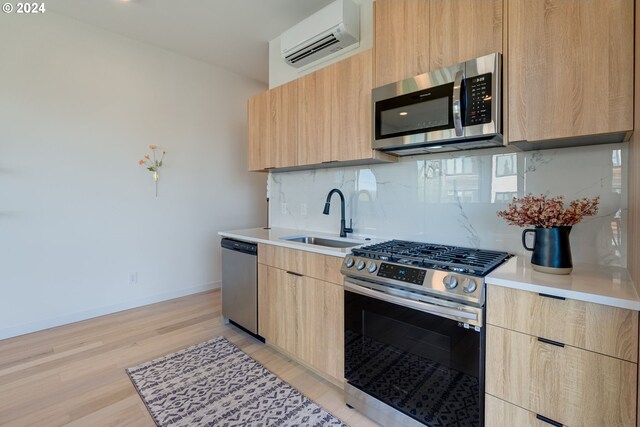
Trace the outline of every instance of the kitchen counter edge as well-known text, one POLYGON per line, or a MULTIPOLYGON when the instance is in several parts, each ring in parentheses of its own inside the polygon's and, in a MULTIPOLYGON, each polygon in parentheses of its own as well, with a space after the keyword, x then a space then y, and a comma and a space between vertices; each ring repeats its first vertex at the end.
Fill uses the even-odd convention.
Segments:
POLYGON ((527 257, 521 256, 515 256, 485 277, 486 284, 561 297, 631 310, 640 311, 640 298, 626 268, 583 264, 575 265, 572 273, 568 275, 555 275, 534 271, 527 257))
POLYGON ((364 238, 360 238, 356 236, 348 238, 341 238, 336 235, 327 233, 296 229, 278 228, 274 227, 269 229, 261 228, 256 228, 226 231, 222 231, 218 233, 220 236, 249 242, 267 244, 295 249, 343 258, 350 253, 352 249, 361 246, 376 243, 382 240, 373 239, 364 241, 364 238), (310 236, 321 237, 335 240, 354 241, 361 241, 361 243, 355 246, 347 248, 334 248, 282 240, 283 237, 300 236, 310 236))

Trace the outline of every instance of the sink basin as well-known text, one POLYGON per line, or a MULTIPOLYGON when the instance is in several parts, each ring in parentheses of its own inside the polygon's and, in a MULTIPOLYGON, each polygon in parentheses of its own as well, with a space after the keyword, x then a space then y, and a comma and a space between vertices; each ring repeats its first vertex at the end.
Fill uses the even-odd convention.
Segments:
POLYGON ((292 237, 286 237, 280 238, 283 240, 314 245, 321 246, 337 248, 348 248, 357 246, 362 243, 330 239, 318 237, 308 236, 294 236, 292 237))

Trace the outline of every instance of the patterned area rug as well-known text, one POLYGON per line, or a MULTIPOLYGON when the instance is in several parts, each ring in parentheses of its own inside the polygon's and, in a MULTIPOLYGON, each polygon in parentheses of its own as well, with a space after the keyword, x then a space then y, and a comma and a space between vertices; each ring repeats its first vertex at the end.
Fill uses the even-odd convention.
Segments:
POLYGON ((342 426, 346 425, 290 386, 223 337, 211 340, 126 370, 129 376, 158 427, 235 426, 342 426))

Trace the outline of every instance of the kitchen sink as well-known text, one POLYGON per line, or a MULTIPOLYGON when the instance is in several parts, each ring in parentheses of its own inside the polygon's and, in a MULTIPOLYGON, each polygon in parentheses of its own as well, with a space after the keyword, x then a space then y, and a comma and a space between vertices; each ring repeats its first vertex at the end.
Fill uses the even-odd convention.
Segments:
POLYGON ((320 246, 330 247, 337 248, 348 248, 358 246, 362 244, 362 243, 350 241, 337 240, 319 237, 307 236, 294 236, 290 237, 284 237, 280 239, 287 241, 302 243, 320 246))

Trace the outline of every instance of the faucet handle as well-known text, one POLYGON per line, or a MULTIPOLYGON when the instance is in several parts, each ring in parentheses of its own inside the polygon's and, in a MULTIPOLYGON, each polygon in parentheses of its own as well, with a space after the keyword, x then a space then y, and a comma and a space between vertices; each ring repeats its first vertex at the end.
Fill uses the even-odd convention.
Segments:
POLYGON ((353 222, 352 217, 350 220, 349 227, 345 227, 344 231, 346 232, 344 233, 353 233, 353 222))

